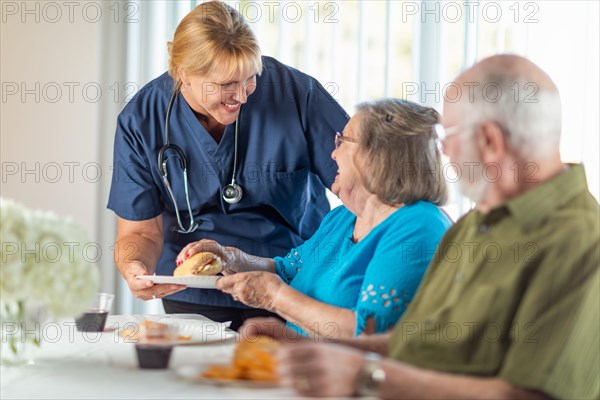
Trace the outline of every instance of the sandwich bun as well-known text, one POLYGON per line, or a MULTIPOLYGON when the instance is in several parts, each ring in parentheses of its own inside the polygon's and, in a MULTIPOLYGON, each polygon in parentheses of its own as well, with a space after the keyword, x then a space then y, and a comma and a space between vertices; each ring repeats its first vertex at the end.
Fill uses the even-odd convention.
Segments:
POLYGON ((222 272, 223 267, 221 258, 213 253, 209 252, 200 252, 187 259, 179 266, 174 271, 174 276, 186 276, 209 275, 215 275, 222 272))

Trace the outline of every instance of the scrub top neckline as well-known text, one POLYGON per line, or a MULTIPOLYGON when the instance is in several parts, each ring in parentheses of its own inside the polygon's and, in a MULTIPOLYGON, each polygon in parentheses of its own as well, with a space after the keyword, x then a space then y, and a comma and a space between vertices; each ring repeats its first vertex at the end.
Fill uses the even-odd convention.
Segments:
MULTIPOLYGON (((200 147, 206 151, 209 156, 216 160, 219 159, 233 151, 233 140, 235 124, 226 125, 222 138, 218 144, 216 141, 197 118, 194 113, 194 112, 180 92, 177 97, 176 106, 185 119, 192 137, 186 140, 198 140, 201 145, 200 147)), ((240 109, 240 116, 243 110, 240 109)))
POLYGON ((201 125, 213 139, 217 145, 219 145, 224 137, 225 131, 227 129, 227 125, 223 125, 217 122, 222 128, 222 132, 214 133, 208 130, 208 129, 204 124, 201 119, 207 119, 208 121, 208 117, 192 109, 191 109, 193 114, 200 123, 201 125))

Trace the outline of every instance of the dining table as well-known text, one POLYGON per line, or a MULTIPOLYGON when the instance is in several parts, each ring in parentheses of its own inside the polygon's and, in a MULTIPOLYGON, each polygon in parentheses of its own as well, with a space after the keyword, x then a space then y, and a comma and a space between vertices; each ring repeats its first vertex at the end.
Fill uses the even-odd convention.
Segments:
POLYGON ((103 332, 81 332, 76 329, 73 319, 48 324, 42 332, 45 336, 32 362, 22 365, 0 367, 0 398, 5 399, 197 399, 205 398, 216 399, 267 399, 298 398, 293 389, 279 386, 269 387, 251 382, 237 381, 228 382, 199 379, 202 370, 212 364, 227 364, 231 362, 236 345, 239 341, 239 335, 222 324, 214 322, 200 315, 188 314, 159 315, 109 315, 103 332), (193 340, 186 341, 173 347, 168 367, 164 369, 142 369, 138 365, 134 340, 128 340, 123 332, 145 319, 165 323, 171 322, 194 330, 193 340))

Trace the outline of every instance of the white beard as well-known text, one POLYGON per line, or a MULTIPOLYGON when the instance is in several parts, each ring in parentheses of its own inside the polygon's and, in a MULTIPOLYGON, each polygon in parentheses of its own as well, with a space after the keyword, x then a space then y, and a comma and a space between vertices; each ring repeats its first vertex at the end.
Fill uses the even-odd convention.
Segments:
POLYGON ((463 140, 461 147, 464 151, 462 158, 464 159, 458 162, 459 168, 463 168, 461 176, 458 183, 461 193, 477 204, 482 202, 484 198, 490 182, 486 181, 484 177, 484 166, 482 161, 477 153, 477 149, 471 137, 471 140, 463 140))
POLYGON ((473 202, 477 204, 481 204, 485 196, 486 191, 488 187, 488 183, 481 177, 477 178, 473 182, 469 182, 465 179, 461 179, 459 182, 459 187, 461 192, 473 202))

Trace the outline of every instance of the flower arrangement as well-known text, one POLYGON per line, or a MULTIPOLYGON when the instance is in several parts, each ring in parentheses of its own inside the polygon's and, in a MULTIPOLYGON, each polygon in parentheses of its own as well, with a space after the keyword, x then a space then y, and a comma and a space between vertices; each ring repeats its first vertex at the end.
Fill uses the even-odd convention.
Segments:
MULTIPOLYGON (((82 313, 98 291, 99 273, 96 267, 87 260, 83 249, 87 244, 83 230, 70 218, 64 219, 51 212, 36 210, 30 210, 12 200, 0 198, 0 315, 3 327, 3 336, 6 336, 4 326, 6 322, 26 323, 32 320, 30 310, 42 310, 51 318, 74 317, 82 313)), ((3 347, 7 338, 3 337, 3 347)), ((12 350, 16 349, 13 342, 12 350)))

